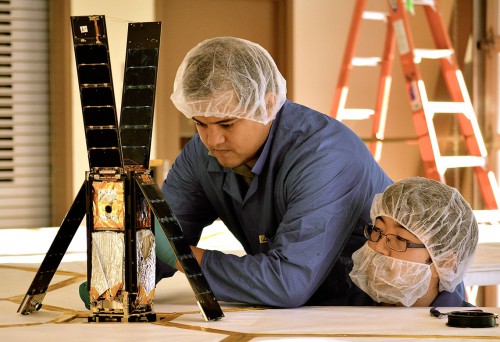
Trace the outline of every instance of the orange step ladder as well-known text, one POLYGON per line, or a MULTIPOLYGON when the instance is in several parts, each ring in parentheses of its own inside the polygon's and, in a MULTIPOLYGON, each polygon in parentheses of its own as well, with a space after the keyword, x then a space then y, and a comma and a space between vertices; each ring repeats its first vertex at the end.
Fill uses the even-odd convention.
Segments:
MULTIPOLYGON (((384 132, 390 86, 390 76, 395 44, 396 44, 403 71, 408 98, 410 103, 424 169, 428 178, 444 182, 446 170, 456 168, 473 168, 480 190, 485 208, 490 210, 499 208, 498 186, 493 172, 487 170, 487 152, 472 104, 447 31, 437 3, 432 0, 387 0, 388 12, 384 14, 388 25, 384 52, 382 57, 378 93, 373 112, 361 111, 361 113, 370 113, 373 118, 372 129, 372 137, 376 141, 370 143, 370 149, 376 160, 380 159, 380 151, 384 136, 384 132), (459 156, 447 156, 441 155, 433 119, 437 114, 456 115, 461 135, 467 154, 459 156), (429 101, 419 64, 424 59, 439 59, 441 72, 451 101, 429 101), (415 6, 422 6, 435 44, 435 49, 415 49, 408 16, 407 2, 415 6)), ((348 75, 353 66, 357 66, 354 50, 358 37, 361 19, 376 18, 383 19, 384 13, 376 15, 365 12, 366 0, 357 0, 351 25, 350 32, 337 87, 334 93, 330 115, 338 120, 365 119, 369 116, 355 116, 356 110, 344 108, 348 93, 348 75)))

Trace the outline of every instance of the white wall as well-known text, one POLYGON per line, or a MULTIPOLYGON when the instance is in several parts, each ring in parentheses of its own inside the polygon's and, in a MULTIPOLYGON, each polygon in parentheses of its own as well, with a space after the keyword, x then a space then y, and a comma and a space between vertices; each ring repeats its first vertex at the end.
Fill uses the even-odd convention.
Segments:
MULTIPOLYGON (((119 116, 121 101, 123 76, 126 47, 126 38, 129 22, 145 22, 154 20, 154 0, 71 0, 71 16, 96 15, 105 15, 106 22, 114 88, 115 90, 116 108, 119 116)), ((84 179, 85 173, 89 168, 83 124, 83 120, 74 57, 74 53, 72 56, 72 102, 73 106, 72 113, 72 118, 73 126, 72 130, 73 150, 73 192, 75 196, 84 179)), ((154 151, 153 149, 150 156, 154 157, 154 151)), ((68 42, 72 47, 73 41, 68 42)), ((69 19, 67 24, 70 25, 69 19)))
POLYGON ((293 92, 295 102, 303 104, 325 113, 329 111, 332 99, 333 90, 336 85, 348 32, 355 1, 307 0, 294 0, 293 5, 293 73, 294 77, 293 92))

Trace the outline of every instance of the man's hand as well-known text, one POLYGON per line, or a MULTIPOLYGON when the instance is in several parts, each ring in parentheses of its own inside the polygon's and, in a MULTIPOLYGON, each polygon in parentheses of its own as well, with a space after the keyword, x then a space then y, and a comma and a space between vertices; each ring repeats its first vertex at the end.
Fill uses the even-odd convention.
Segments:
MULTIPOLYGON (((182 272, 182 268, 175 255, 175 254, 158 221, 157 222, 155 218, 154 226, 156 245, 156 254, 159 259, 163 262, 176 269, 182 272)), ((192 253, 193 253, 199 265, 201 265, 202 258, 205 250, 197 247, 191 246, 192 253)))

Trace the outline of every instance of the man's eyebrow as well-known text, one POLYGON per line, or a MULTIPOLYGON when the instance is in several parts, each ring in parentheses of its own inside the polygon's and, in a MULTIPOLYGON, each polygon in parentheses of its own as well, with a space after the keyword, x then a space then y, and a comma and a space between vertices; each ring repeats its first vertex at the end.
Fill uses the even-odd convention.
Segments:
MULTIPOLYGON (((397 228, 401 228, 407 230, 406 227, 403 226, 398 222, 394 220, 395 224, 395 225, 397 228)), ((379 216, 375 218, 378 219, 382 221, 382 223, 386 224, 386 223, 383 217, 382 216, 379 216)))
MULTIPOLYGON (((233 122, 238 120, 238 118, 225 118, 215 122, 211 122, 210 124, 222 124, 230 122, 233 122)), ((196 119, 193 117, 192 119, 196 122, 202 124, 208 124, 196 119)))

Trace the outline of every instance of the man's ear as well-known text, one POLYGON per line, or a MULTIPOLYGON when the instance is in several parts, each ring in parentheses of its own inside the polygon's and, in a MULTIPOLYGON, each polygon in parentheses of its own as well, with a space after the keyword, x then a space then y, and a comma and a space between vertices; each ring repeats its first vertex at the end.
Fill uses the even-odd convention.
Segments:
POLYGON ((274 109, 275 109, 277 96, 275 93, 269 92, 265 95, 266 110, 268 111, 268 112, 274 109))
POLYGON ((435 266, 433 262, 430 266, 432 275, 432 278, 436 278, 439 279, 439 275, 435 266))
POLYGON ((450 252, 447 258, 443 260, 441 260, 438 266, 441 268, 446 269, 452 270, 456 272, 457 266, 457 256, 455 252, 450 252))

